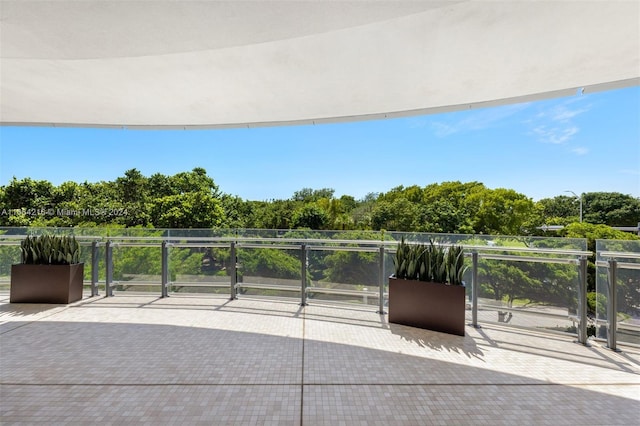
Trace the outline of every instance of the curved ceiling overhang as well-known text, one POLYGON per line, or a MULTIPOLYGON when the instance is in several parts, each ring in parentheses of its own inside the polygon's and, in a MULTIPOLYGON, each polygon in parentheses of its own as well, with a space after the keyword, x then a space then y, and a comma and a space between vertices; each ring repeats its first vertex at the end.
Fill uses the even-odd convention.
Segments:
POLYGON ((640 1, 451 0, 335 1, 134 1, 0 0, 0 122, 4 125, 33 125, 147 128, 222 128, 347 121, 459 110, 550 97, 640 84, 640 1))

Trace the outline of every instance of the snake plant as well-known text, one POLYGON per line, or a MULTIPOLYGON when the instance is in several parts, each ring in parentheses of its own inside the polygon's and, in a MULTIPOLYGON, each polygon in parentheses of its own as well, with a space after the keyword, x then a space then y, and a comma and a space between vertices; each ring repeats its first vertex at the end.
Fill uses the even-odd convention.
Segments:
POLYGON ((57 265, 74 264, 79 263, 80 253, 79 245, 74 236, 44 234, 39 236, 27 236, 21 243, 22 263, 27 264, 50 264, 57 265))
POLYGON ((396 278, 403 279, 444 283, 454 285, 463 285, 462 278, 466 269, 464 265, 464 250, 462 246, 453 246, 447 247, 438 245, 431 241, 427 244, 418 243, 414 244, 407 243, 403 238, 398 244, 396 252, 393 258, 396 278))

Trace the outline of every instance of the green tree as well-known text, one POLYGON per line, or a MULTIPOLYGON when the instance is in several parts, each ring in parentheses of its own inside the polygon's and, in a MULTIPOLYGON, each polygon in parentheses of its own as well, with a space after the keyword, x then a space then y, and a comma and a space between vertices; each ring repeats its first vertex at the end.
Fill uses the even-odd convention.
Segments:
MULTIPOLYGON (((627 195, 615 192, 590 192, 582 194, 583 221, 595 224, 600 224, 612 226, 636 226, 640 221, 640 199, 627 195)), ((562 195, 551 198, 545 198, 536 203, 542 207, 542 215, 546 224, 559 224, 563 225, 579 221, 580 211, 580 198, 562 195)))
POLYGON ((126 209, 127 214, 123 215, 122 222, 127 226, 148 225, 150 222, 150 217, 148 213, 149 194, 148 179, 141 174, 138 170, 134 168, 126 171, 124 177, 117 178, 115 182, 115 189, 122 209, 126 209))
POLYGON ((356 229, 364 229, 362 230, 372 229, 372 212, 375 205, 376 205, 379 194, 375 193, 369 193, 361 200, 357 200, 354 208, 350 209, 350 216, 353 223, 353 227, 356 229))
POLYGON ((51 203, 54 187, 50 182, 43 180, 34 180, 30 178, 26 178, 19 180, 13 177, 9 184, 4 188, 4 203, 12 209, 46 209, 52 207, 51 203))
POLYGON ((540 206, 542 215, 547 223, 550 220, 557 218, 561 218, 566 219, 566 223, 570 223, 572 221, 577 221, 579 218, 579 201, 574 197, 561 195, 551 198, 540 199, 536 204, 540 206))
POLYGON ((296 210, 293 215, 292 220, 292 228, 308 228, 316 230, 319 229, 327 229, 327 225, 331 222, 329 216, 321 207, 314 203, 306 204, 296 210))
POLYGON ((300 203, 289 200, 275 200, 270 202, 251 202, 252 217, 246 226, 253 228, 276 229, 290 229, 293 225, 293 216, 294 212, 298 207, 300 203))
POLYGON ((42 180, 34 180, 30 178, 18 179, 13 177, 9 184, 3 187, 1 204, 2 210, 0 216, 0 226, 29 226, 31 223, 45 212, 54 207, 52 202, 54 187, 50 182, 42 180))
POLYGON ((315 202, 323 198, 332 199, 334 194, 335 190, 330 188, 325 188, 317 190, 314 190, 310 188, 304 188, 300 190, 295 192, 292 198, 293 201, 299 201, 305 203, 310 203, 315 202))
POLYGON ((326 229, 334 229, 339 230, 352 229, 354 226, 354 221, 350 214, 351 210, 355 209, 356 203, 354 197, 343 196, 339 199, 331 198, 321 198, 316 201, 316 205, 326 212, 328 216, 327 224, 325 225, 326 229))
POLYGON ((160 173, 155 173, 148 178, 147 184, 150 198, 154 199, 175 194, 172 188, 170 178, 160 173))
POLYGON ((468 204, 474 206, 475 215, 472 219, 474 231, 477 233, 500 235, 521 235, 525 224, 529 220, 534 208, 533 201, 524 195, 510 189, 498 188, 500 189, 488 190, 480 192, 475 192, 468 197, 468 204))
POLYGON ((151 215, 154 225, 161 228, 210 228, 219 226, 223 223, 224 217, 224 212, 220 200, 207 193, 199 192, 192 192, 176 195, 166 196, 153 201, 151 207, 151 215))
POLYGON ((253 212, 253 203, 243 201, 240 197, 225 194, 220 197, 221 204, 224 212, 224 219, 221 226, 227 228, 244 228, 253 227, 250 222, 253 212))
POLYGON ((635 198, 631 196, 615 192, 591 192, 583 194, 584 221, 596 224, 603 224, 611 226, 636 226, 640 221, 640 198, 635 198))
POLYGON ((171 189, 173 194, 180 194, 190 192, 199 192, 206 193, 215 198, 219 198, 221 195, 219 188, 215 183, 213 179, 208 176, 205 169, 197 167, 190 172, 181 172, 169 178, 171 189))
POLYGON ((416 227, 415 220, 418 215, 418 209, 417 205, 403 197, 393 197, 392 201, 383 200, 376 203, 372 210, 371 215, 372 227, 376 230, 384 229, 394 231, 412 231, 416 227))
POLYGON ((471 225, 471 218, 467 209, 456 206, 450 201, 446 199, 437 199, 419 206, 419 222, 414 230, 421 232, 444 233, 473 233, 473 228, 471 225))
POLYGON ((136 168, 125 171, 124 177, 117 178, 115 182, 116 191, 118 192, 120 200, 126 203, 142 202, 146 200, 148 196, 148 191, 147 178, 142 175, 136 168))

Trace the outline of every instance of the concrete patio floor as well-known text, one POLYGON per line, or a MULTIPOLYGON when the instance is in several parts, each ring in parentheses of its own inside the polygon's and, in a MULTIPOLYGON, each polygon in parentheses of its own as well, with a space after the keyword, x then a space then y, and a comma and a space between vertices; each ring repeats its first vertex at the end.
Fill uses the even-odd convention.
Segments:
POLYGON ((0 424, 82 424, 333 425, 455 425, 466 424, 633 425, 640 419, 640 350, 629 347, 616 354, 596 342, 587 347, 573 342, 570 337, 490 324, 477 329, 467 326, 465 338, 390 324, 371 307, 313 303, 303 308, 294 300, 243 297, 233 301, 221 296, 174 296, 162 299, 154 296, 119 294, 112 298, 88 298, 69 306, 9 304, 6 292, 0 295, 0 424))

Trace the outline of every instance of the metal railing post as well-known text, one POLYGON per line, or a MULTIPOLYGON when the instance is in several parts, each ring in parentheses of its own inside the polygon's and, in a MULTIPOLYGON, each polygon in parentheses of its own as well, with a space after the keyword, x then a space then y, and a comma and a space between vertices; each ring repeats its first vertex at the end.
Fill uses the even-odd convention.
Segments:
POLYGON ((230 242, 230 265, 231 269, 230 276, 230 300, 237 299, 236 287, 237 281, 237 263, 236 250, 236 246, 235 242, 230 242))
POLYGON ((478 289, 479 285, 478 280, 478 252, 473 250, 472 255, 472 293, 472 326, 479 329, 478 320, 478 297, 479 293, 478 289))
POLYGON ((113 252, 112 243, 110 240, 106 242, 105 251, 106 252, 105 259, 106 274, 105 287, 105 297, 109 297, 113 296, 112 282, 113 280, 113 252))
POLYGON ((579 279, 580 279, 578 296, 579 300, 578 309, 579 307, 579 320, 578 339, 579 343, 586 345, 587 343, 587 271, 587 259, 585 256, 581 256, 579 263, 579 279))
POLYGON ((607 314, 608 322, 607 338, 608 348, 615 351, 617 350, 617 271, 617 261, 614 259, 609 259, 609 282, 607 298, 608 302, 607 314))
POLYGON ((300 253, 301 260, 301 301, 300 306, 307 306, 306 298, 307 276, 307 249, 305 244, 301 244, 301 255, 300 253))
POLYGON ((93 241, 91 247, 91 293, 91 297, 98 296, 99 294, 98 290, 99 272, 99 250, 97 241, 93 241))
POLYGON ((385 273, 385 249, 382 245, 379 250, 379 308, 377 313, 383 315, 387 313, 384 310, 384 297, 385 273))
POLYGON ((161 298, 168 297, 168 290, 169 276, 168 265, 169 261, 167 241, 163 239, 162 244, 162 267, 161 298))

